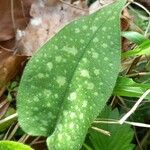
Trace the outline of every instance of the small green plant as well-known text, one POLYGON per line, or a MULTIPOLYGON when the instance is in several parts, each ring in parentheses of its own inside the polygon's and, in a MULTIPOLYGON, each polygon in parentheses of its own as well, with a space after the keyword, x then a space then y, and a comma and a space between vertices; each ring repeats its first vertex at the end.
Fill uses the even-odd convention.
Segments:
POLYGON ((92 144, 94 148, 94 150, 112 150, 110 149, 117 150, 133 150, 134 146, 135 145, 131 144, 132 138, 133 140, 134 133, 130 126, 130 125, 125 124, 121 126, 122 125, 116 124, 110 124, 106 123, 107 121, 104 124, 100 123, 101 118, 106 118, 108 119, 113 118, 107 122, 120 118, 120 116, 118 110, 116 109, 112 111, 108 106, 105 106, 105 107, 102 111, 97 119, 93 124, 94 127, 100 128, 111 133, 111 136, 107 136, 103 134, 101 134, 95 130, 95 132, 92 128, 89 132, 90 136, 89 137, 92 144))
POLYGON ((75 150, 81 147, 89 127, 94 120, 100 113, 109 97, 110 97, 116 82, 120 68, 121 51, 120 14, 126 0, 121 0, 112 4, 89 16, 83 17, 71 23, 64 28, 54 37, 45 44, 31 59, 27 65, 24 72, 20 85, 17 98, 17 110, 19 118, 19 122, 24 131, 31 135, 42 136, 48 137, 47 140, 47 145, 50 150, 75 150))
MULTIPOLYGON (((137 83, 130 78, 128 77, 123 77, 119 76, 117 80, 116 85, 113 92, 113 95, 118 96, 134 97, 135 97, 139 98, 146 90, 150 89, 150 84, 142 83, 137 83)), ((146 95, 148 96, 145 98, 150 99, 150 95, 146 95)))

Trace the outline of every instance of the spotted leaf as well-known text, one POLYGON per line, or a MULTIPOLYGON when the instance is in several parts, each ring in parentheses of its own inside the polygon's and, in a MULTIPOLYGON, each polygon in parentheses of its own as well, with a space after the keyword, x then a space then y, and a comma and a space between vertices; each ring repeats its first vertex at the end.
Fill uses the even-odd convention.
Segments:
POLYGON ((49 149, 58 150, 75 150, 80 148, 90 125, 100 112, 104 106, 108 98, 110 97, 118 75, 120 66, 120 50, 121 46, 120 33, 120 21, 119 19, 122 8, 126 0, 120 0, 88 16, 83 17, 78 20, 74 21, 65 27, 42 47, 30 60, 26 67, 21 81, 17 98, 18 102, 17 103, 19 119, 19 122, 24 131, 31 135, 48 136, 47 143, 49 149))

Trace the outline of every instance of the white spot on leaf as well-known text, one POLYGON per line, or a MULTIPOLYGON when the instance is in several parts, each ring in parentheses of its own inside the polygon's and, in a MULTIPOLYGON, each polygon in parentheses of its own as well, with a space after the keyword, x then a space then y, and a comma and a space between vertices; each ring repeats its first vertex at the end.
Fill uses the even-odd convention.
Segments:
POLYGON ((56 81, 59 85, 59 87, 63 86, 66 82, 66 78, 63 76, 58 76, 56 80, 56 81))
POLYGON ((54 48, 57 50, 58 50, 58 46, 56 44, 54 48))
POLYGON ((92 89, 94 88, 94 84, 92 83, 88 83, 87 85, 87 89, 93 90, 92 89))
POLYGON ((86 107, 87 105, 87 101, 83 101, 82 107, 86 107))
POLYGON ((79 28, 75 28, 75 33, 80 33, 80 29, 79 28))
POLYGON ((58 140, 61 140, 59 141, 63 140, 63 135, 62 134, 58 134, 58 140))
POLYGON ((79 119, 83 119, 84 117, 82 112, 79 116, 79 119))
POLYGON ((94 38, 93 41, 95 43, 99 42, 99 39, 98 38, 94 38))
POLYGON ((86 77, 89 78, 90 77, 89 72, 88 70, 83 69, 83 71, 82 69, 80 73, 82 77, 86 77))
POLYGON ((58 94, 55 94, 54 97, 57 98, 58 98, 58 94))
POLYGON ((106 29, 108 28, 104 27, 103 26, 102 31, 106 31, 106 29))
POLYGON ((93 59, 94 58, 98 58, 98 53, 94 52, 92 54, 93 59))
POLYGON ((43 91, 44 95, 45 95, 49 97, 51 95, 51 91, 47 89, 44 89, 43 91))
POLYGON ((36 96, 34 96, 33 101, 35 102, 39 102, 39 98, 36 96))
POLYGON ((87 58, 83 58, 83 62, 86 63, 87 63, 87 58))
POLYGON ((83 30, 85 30, 89 27, 87 25, 83 25, 82 29, 83 27, 83 30))
POLYGON ((76 100, 77 95, 76 92, 72 92, 69 96, 68 99, 72 101, 75 100, 76 100))
POLYGON ((104 61, 108 61, 109 60, 108 57, 104 57, 104 61))
POLYGON ((103 43, 102 46, 103 48, 107 48, 109 46, 105 43, 103 43))
POLYGON ((103 85, 103 83, 101 82, 98 84, 103 85))
POLYGON ((34 107, 32 108, 34 111, 38 111, 40 109, 38 107, 34 107))
POLYGON ((39 73, 38 76, 38 78, 41 78, 39 79, 44 78, 44 74, 43 73, 39 73))
POLYGON ((68 116, 68 112, 66 111, 64 111, 63 114, 66 118, 68 116))
POLYGON ((61 56, 56 56, 55 58, 56 62, 61 62, 62 58, 61 56))
POLYGON ((112 37, 109 35, 106 37, 109 39, 112 37))
POLYGON ((49 103, 47 103, 47 107, 50 107, 52 105, 49 103))
POLYGON ((46 130, 44 127, 40 127, 40 130, 45 132, 46 130))
POLYGON ((72 121, 69 125, 69 128, 72 129, 74 128, 74 123, 72 121))
POLYGON ((98 27, 97 26, 93 26, 89 29, 93 31, 91 32, 95 32, 96 31, 98 27))
POLYGON ((95 75, 99 75, 100 73, 101 72, 97 69, 95 69, 94 72, 95 75))
POLYGON ((97 96, 98 96, 98 92, 94 92, 94 95, 97 96))
POLYGON ((76 114, 73 112, 70 113, 70 118, 73 119, 76 117, 76 114))
POLYGON ((50 62, 49 63, 48 61, 47 66, 50 71, 53 67, 53 64, 50 62))
POLYGON ((83 44, 84 42, 84 40, 82 39, 80 39, 80 43, 83 44))
POLYGON ((63 50, 69 54, 71 54, 75 56, 77 54, 78 50, 74 47, 69 47, 65 46, 64 48, 63 46, 63 50))

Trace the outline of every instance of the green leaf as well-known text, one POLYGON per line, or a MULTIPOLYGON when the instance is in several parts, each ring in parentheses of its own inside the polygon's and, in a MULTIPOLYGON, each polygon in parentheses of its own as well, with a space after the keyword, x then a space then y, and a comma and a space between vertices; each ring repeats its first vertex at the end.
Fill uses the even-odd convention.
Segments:
POLYGON ((143 43, 146 39, 143 35, 137 32, 133 31, 125 31, 127 32, 122 32, 122 36, 134 43, 138 45, 143 43))
POLYGON ((24 144, 18 142, 10 141, 0 141, 0 150, 34 150, 32 148, 24 144))
POLYGON ((150 55, 150 40, 145 40, 143 43, 136 48, 132 50, 122 53, 122 58, 126 58, 131 57, 143 55, 150 55))
MULTIPOLYGON (((135 97, 137 97, 138 98, 142 96, 145 91, 146 93, 146 90, 150 89, 150 84, 137 83, 132 80, 131 78, 123 77, 120 76, 117 80, 117 82, 113 92, 113 95, 120 96, 135 97)), ((146 98, 150 100, 150 93, 146 98)))
POLYGON ((24 72, 20 85, 17 98, 17 105, 19 118, 19 122, 24 131, 32 135, 50 136, 47 140, 47 142, 49 149, 58 150, 75 150, 80 148, 83 142, 90 125, 97 116, 104 106, 108 98, 110 97, 118 75, 120 66, 120 51, 121 47, 120 26, 120 13, 124 5, 126 0, 120 0, 120 1, 112 4, 89 16, 83 17, 71 23, 64 28, 54 37, 45 44, 31 59, 27 65, 24 72))
MULTIPOLYGON (((104 124, 100 123, 102 124, 92 124, 95 126, 99 128, 110 132, 111 134, 111 136, 109 137, 101 133, 91 129, 90 132, 90 138, 94 148, 94 150, 133 150, 134 146, 131 142, 133 138, 134 134, 133 130, 132 130, 130 125, 126 125, 108 124, 104 124)), ((105 107, 105 109, 101 112, 100 117, 100 118, 111 119, 117 119, 121 118, 119 116, 118 110, 116 109, 112 111, 111 110, 109 107, 105 107)))

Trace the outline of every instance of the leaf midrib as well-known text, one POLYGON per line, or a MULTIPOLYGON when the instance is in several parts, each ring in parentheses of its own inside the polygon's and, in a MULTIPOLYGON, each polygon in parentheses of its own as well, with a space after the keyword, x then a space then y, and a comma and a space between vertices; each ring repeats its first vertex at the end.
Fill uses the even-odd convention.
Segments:
MULTIPOLYGON (((110 15, 109 14, 107 18, 106 16, 106 18, 103 22, 93 34, 91 38, 90 37, 89 41, 83 50, 83 52, 80 58, 79 59, 78 63, 77 64, 74 68, 73 71, 71 79, 70 77, 70 82, 69 80, 67 85, 69 86, 67 86, 65 92, 64 90, 64 95, 61 100, 62 102, 60 107, 61 107, 59 112, 57 116, 58 116, 56 121, 55 126, 56 126, 60 117, 59 117, 62 112, 62 108, 64 104, 65 98, 70 88, 69 85, 71 84, 73 77, 74 79, 75 72, 77 69, 79 64, 83 57, 86 52, 87 47, 89 46, 94 37, 97 33, 98 30, 106 23, 107 23, 107 19, 108 20, 110 15)), ((114 12, 115 8, 118 6, 116 4, 116 7, 115 6, 113 10, 112 8, 112 12, 114 12)), ((98 12, 95 16, 99 15, 98 12)), ((100 11, 102 10, 97 10, 100 11)))

